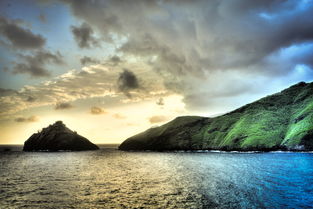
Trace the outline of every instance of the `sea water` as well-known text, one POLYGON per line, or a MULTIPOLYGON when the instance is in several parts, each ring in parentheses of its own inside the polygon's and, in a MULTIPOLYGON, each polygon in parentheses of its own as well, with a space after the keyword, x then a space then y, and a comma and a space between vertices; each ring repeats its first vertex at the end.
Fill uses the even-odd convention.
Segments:
POLYGON ((313 206, 313 153, 230 153, 208 152, 129 152, 119 151, 113 147, 103 147, 99 150, 79 152, 32 152, 12 151, 0 152, 0 208, 308 208, 313 206))

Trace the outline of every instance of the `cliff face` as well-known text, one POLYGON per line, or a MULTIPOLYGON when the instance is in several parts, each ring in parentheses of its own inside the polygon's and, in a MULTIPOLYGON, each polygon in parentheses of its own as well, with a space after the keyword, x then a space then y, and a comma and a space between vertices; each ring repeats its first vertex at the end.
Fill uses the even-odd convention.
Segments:
POLYGON ((33 134, 29 139, 25 141, 23 151, 58 151, 63 150, 76 151, 91 150, 95 150, 100 149, 96 145, 92 143, 87 139, 81 136, 67 128, 61 121, 58 121, 51 125, 46 128, 44 128, 41 132, 33 134))
POLYGON ((131 137, 124 141, 118 148, 122 150, 189 150, 208 149, 231 150, 259 150, 263 151, 270 150, 313 150, 313 83, 307 83, 301 82, 279 93, 266 97, 221 116, 213 118, 191 116, 179 117, 168 123, 159 127, 148 129, 147 131, 131 137))

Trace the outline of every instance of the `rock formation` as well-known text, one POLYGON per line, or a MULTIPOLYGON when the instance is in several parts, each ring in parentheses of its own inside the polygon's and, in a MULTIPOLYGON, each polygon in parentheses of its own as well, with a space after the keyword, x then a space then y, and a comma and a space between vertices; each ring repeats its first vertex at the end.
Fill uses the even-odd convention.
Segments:
POLYGON ((54 123, 54 124, 42 129, 42 131, 34 134, 28 139, 24 143, 23 151, 66 151, 77 151, 92 150, 96 150, 100 148, 91 142, 87 139, 83 137, 72 131, 65 126, 62 121, 58 121, 54 123))

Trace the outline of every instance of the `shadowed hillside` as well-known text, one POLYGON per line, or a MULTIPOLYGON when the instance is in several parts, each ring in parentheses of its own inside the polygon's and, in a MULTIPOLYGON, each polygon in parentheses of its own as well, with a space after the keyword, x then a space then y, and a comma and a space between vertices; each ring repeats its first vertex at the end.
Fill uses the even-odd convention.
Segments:
POLYGON ((24 144, 23 151, 65 151, 63 150, 70 151, 96 150, 100 148, 91 142, 87 139, 70 130, 70 129, 65 126, 62 121, 58 121, 54 123, 54 124, 42 129, 42 131, 33 134, 30 138, 26 140, 24 144))
POLYGON ((124 150, 187 150, 208 149, 231 150, 259 150, 263 151, 272 150, 313 150, 313 83, 306 83, 302 82, 273 95, 266 97, 221 116, 212 118, 193 116, 187 116, 179 117, 166 124, 159 127, 149 129, 144 132, 129 138, 120 145, 119 149, 124 150))

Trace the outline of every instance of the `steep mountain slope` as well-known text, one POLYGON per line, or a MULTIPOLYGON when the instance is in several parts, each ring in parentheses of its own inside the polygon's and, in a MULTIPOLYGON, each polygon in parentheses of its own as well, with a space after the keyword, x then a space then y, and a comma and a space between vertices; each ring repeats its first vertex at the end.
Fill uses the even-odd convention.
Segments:
POLYGON ((313 83, 306 83, 302 82, 273 95, 266 97, 221 116, 213 118, 190 116, 179 117, 168 123, 159 127, 148 129, 147 131, 131 137, 124 141, 118 148, 122 150, 187 150, 208 149, 233 150, 313 150, 313 83))

